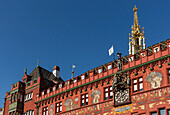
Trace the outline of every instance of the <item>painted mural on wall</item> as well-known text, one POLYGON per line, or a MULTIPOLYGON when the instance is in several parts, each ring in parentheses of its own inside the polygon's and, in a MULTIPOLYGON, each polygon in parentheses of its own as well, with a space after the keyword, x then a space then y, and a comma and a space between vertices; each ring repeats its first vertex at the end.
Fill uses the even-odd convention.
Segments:
POLYGON ((162 78, 162 74, 158 72, 152 72, 149 74, 148 75, 146 78, 147 81, 151 83, 151 89, 159 88, 161 85, 162 78))
POLYGON ((101 104, 97 104, 97 107, 96 105, 92 105, 84 108, 80 108, 76 110, 75 110, 68 112, 70 113, 66 112, 60 115, 113 115, 113 110, 112 112, 113 107, 113 103, 111 100, 110 102, 106 102, 101 104))
POLYGON ((39 108, 39 115, 41 115, 41 108, 39 108))
POLYGON ((50 104, 49 115, 53 115, 53 113, 54 105, 52 104, 51 106, 50 104))
POLYGON ((67 99, 64 104, 66 107, 66 111, 71 110, 77 108, 78 108, 78 104, 77 104, 71 99, 67 99))
POLYGON ((90 96, 93 98, 92 103, 94 104, 99 102, 101 92, 98 90, 96 90, 92 89, 92 92, 90 96))

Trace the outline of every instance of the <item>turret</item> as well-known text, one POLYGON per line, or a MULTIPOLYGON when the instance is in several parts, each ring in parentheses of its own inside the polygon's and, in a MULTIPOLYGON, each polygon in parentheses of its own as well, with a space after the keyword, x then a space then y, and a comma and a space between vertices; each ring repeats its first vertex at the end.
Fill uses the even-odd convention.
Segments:
POLYGON ((54 66, 53 71, 54 76, 58 78, 59 78, 59 74, 60 70, 59 66, 54 66))

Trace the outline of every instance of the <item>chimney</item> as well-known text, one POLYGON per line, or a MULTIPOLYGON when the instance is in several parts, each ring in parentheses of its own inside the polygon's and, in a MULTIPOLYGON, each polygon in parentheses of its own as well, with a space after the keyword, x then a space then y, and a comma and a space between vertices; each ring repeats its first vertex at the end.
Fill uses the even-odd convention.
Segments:
POLYGON ((59 78, 59 74, 60 70, 59 66, 54 66, 53 71, 54 76, 58 78, 59 78))

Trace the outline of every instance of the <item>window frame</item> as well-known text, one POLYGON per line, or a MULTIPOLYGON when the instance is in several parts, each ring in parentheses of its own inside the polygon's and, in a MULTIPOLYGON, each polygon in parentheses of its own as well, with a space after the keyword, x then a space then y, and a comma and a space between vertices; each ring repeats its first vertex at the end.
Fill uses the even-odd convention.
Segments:
POLYGON ((81 106, 86 106, 90 103, 87 102, 89 101, 88 96, 89 98, 88 93, 83 94, 81 96, 81 106), (82 102, 84 99, 84 105, 82 105, 83 103, 82 102), (84 97, 83 99, 82 97, 83 95, 84 97), (88 101, 86 101, 87 98, 88 101))
POLYGON ((165 108, 167 107, 160 107, 162 108, 157 108, 157 110, 148 112, 151 114, 149 115, 152 115, 152 113, 156 113, 157 115, 161 115, 160 112, 161 109, 164 109, 165 110, 165 114, 169 113, 168 112, 168 109, 170 112, 170 109, 165 108))
POLYGON ((113 99, 113 90, 112 86, 108 86, 104 88, 104 100, 108 100, 113 99), (108 93, 108 99, 106 99, 105 94, 108 93), (108 88, 108 91, 105 91, 106 88, 108 88), (112 91, 112 98, 110 95, 112 91), (112 88, 112 90, 109 89, 112 88))
POLYGON ((43 115, 48 115, 48 106, 44 107, 43 107, 42 111, 42 115, 43 115), (44 109, 45 109, 45 110, 44 111, 44 109), (44 113, 45 111, 45 114, 44 113))
POLYGON ((168 81, 168 84, 170 84, 170 71, 169 73, 170 69, 170 68, 167 68, 168 81))
POLYGON ((132 92, 135 93, 143 91, 144 89, 143 80, 143 76, 142 76, 140 77, 139 77, 132 79, 132 92), (134 86, 137 85, 137 90, 134 91, 134 86), (140 84, 142 84, 142 90, 140 88, 140 84), (136 84, 135 82, 134 84, 134 80, 137 80, 136 84), (140 78, 142 78, 142 81, 139 81, 140 78))
POLYGON ((62 101, 58 102, 56 104, 56 113, 60 113, 61 112, 62 112, 62 101), (58 108, 58 112, 57 112, 57 108, 58 108), (61 110, 60 109, 61 106, 61 110), (57 106, 57 104, 58 104, 58 105, 57 106))
POLYGON ((166 115, 166 111, 165 107, 163 108, 159 108, 158 111, 159 115, 161 115, 161 112, 159 112, 163 109, 166 115))

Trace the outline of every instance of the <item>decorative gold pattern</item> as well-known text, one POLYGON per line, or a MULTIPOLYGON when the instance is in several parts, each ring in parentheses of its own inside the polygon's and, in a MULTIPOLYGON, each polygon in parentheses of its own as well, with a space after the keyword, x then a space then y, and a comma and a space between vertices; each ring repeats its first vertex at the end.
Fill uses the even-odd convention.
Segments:
POLYGON ((149 103, 149 108, 153 108, 153 107, 155 103, 151 103, 150 105, 149 103))

